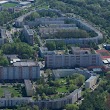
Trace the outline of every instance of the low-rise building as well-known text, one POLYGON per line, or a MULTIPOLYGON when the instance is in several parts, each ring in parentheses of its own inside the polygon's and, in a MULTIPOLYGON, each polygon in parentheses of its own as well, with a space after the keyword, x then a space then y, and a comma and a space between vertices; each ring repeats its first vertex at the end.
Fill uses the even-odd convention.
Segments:
POLYGON ((12 64, 16 62, 20 62, 21 60, 22 59, 18 58, 18 55, 14 54, 12 55, 4 55, 4 57, 6 57, 10 62, 12 64))
POLYGON ((106 50, 110 50, 110 44, 103 44, 103 46, 106 50))

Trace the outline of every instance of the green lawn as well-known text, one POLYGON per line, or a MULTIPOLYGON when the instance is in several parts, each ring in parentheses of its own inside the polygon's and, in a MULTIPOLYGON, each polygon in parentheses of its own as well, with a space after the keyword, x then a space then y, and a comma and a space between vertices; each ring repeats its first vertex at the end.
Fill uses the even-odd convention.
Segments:
POLYGON ((64 86, 60 87, 57 89, 57 92, 61 93, 66 92, 68 92, 67 88, 64 86))
POLYGON ((2 6, 7 8, 12 7, 14 7, 18 5, 19 4, 13 3, 5 3, 3 4, 2 5, 2 6))
POLYGON ((14 95, 14 97, 17 97, 22 96, 22 95, 19 90, 15 87, 2 87, 4 86, 0 87, 0 97, 4 96, 4 91, 8 91, 10 93, 14 95))

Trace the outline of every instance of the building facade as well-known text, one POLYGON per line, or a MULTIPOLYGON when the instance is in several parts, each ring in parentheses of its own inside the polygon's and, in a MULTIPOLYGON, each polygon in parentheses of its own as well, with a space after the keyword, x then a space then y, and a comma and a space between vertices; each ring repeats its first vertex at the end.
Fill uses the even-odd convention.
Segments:
POLYGON ((76 73, 84 75, 86 79, 90 78, 93 74, 93 76, 96 74, 92 72, 94 71, 89 71, 86 69, 74 68, 76 69, 55 69, 52 71, 52 75, 54 79, 62 78, 65 77, 70 76, 76 73))
POLYGON ((33 45, 34 43, 34 31, 31 29, 30 29, 28 25, 24 25, 23 32, 23 34, 27 43, 30 43, 28 44, 33 45))
POLYGON ((79 55, 69 54, 65 55, 67 54, 60 55, 56 54, 51 54, 53 55, 46 55, 45 58, 45 66, 48 68, 71 68, 77 66, 75 67, 79 66, 82 67, 97 66, 102 66, 103 64, 103 63, 99 54, 85 54, 79 55))
POLYGON ((27 94, 27 96, 32 96, 34 92, 33 90, 33 86, 31 82, 31 80, 24 80, 26 92, 27 94))
POLYGON ((6 31, 5 29, 0 29, 0 45, 4 45, 2 44, 6 43, 7 39, 6 41, 7 38, 6 31))
POLYGON ((81 89, 77 89, 70 94, 69 95, 62 98, 51 100, 41 100, 33 102, 33 104, 38 105, 39 108, 42 109, 46 108, 49 109, 59 109, 63 107, 67 104, 72 104, 79 100, 81 97, 82 96, 81 93, 82 90, 81 89))
POLYGON ((89 88, 92 89, 94 85, 96 85, 98 77, 99 76, 92 76, 87 80, 86 80, 85 84, 85 88, 89 88))
POLYGON ((19 98, 21 97, 17 98, 19 97, 15 98, 0 98, 0 105, 1 109, 3 107, 11 107, 19 105, 27 104, 31 102, 32 100, 33 99, 27 97, 19 98))
POLYGON ((31 79, 35 79, 40 77, 40 69, 39 65, 34 62, 15 62, 15 64, 14 62, 12 66, 2 67, 0 67, 0 80, 16 80, 31 79))

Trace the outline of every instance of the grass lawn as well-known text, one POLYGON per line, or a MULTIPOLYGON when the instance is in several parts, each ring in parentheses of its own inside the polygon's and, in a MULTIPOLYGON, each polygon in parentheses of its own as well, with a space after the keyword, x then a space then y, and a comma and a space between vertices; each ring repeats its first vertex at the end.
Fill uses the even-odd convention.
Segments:
POLYGON ((63 85, 66 83, 66 80, 62 78, 60 79, 55 80, 57 81, 63 85))
POLYGON ((2 6, 7 8, 12 7, 14 7, 18 5, 19 4, 13 3, 5 3, 3 4, 2 5, 2 6))
POLYGON ((0 87, 0 97, 4 96, 4 91, 8 91, 10 93, 14 95, 14 97, 22 96, 22 95, 19 90, 15 87, 2 87, 4 86, 0 87))
POLYGON ((61 86, 63 87, 59 87, 57 90, 57 92, 61 93, 64 92, 68 92, 68 91, 65 86, 61 86))

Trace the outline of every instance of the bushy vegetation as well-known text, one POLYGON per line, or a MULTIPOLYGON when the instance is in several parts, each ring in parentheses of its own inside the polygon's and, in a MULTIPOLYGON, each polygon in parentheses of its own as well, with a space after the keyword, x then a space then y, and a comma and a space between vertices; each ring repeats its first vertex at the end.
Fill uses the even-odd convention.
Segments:
POLYGON ((2 26, 4 24, 9 23, 7 22, 11 21, 16 18, 20 16, 24 13, 26 12, 22 11, 15 13, 8 13, 10 12, 3 10, 5 11, 1 11, 0 14, 0 25, 2 26))
POLYGON ((30 21, 34 21, 36 19, 34 18, 39 18, 40 17, 39 13, 35 12, 32 13, 25 18, 25 20, 30 21))
MULTIPOLYGON (((54 34, 48 36, 50 36, 54 38, 60 38, 62 39, 65 38, 63 39, 68 38, 87 38, 92 37, 88 34, 90 33, 88 33, 84 30, 77 29, 73 30, 63 30, 63 29, 59 31, 54 34)), ((95 36, 94 35, 94 37, 95 37, 95 36)))
POLYGON ((48 50, 52 51, 53 50, 66 50, 66 44, 62 42, 58 42, 50 41, 52 42, 48 42, 47 41, 46 46, 48 49, 48 50))
POLYGON ((45 79, 43 77, 36 82, 37 85, 36 90, 36 96, 34 96, 38 98, 37 99, 39 98, 37 97, 38 95, 42 98, 40 99, 53 99, 63 97, 68 93, 70 93, 74 91, 75 89, 80 88, 83 83, 84 83, 85 79, 85 77, 83 75, 79 74, 72 74, 74 75, 70 76, 67 77, 54 80, 53 79, 49 74, 48 79, 46 82, 45 79))
POLYGON ((28 44, 21 42, 17 42, 19 43, 8 43, 3 45, 1 49, 2 49, 4 55, 5 54, 18 54, 20 58, 28 59, 29 58, 33 58, 34 56, 34 51, 31 46, 28 45, 28 44))

